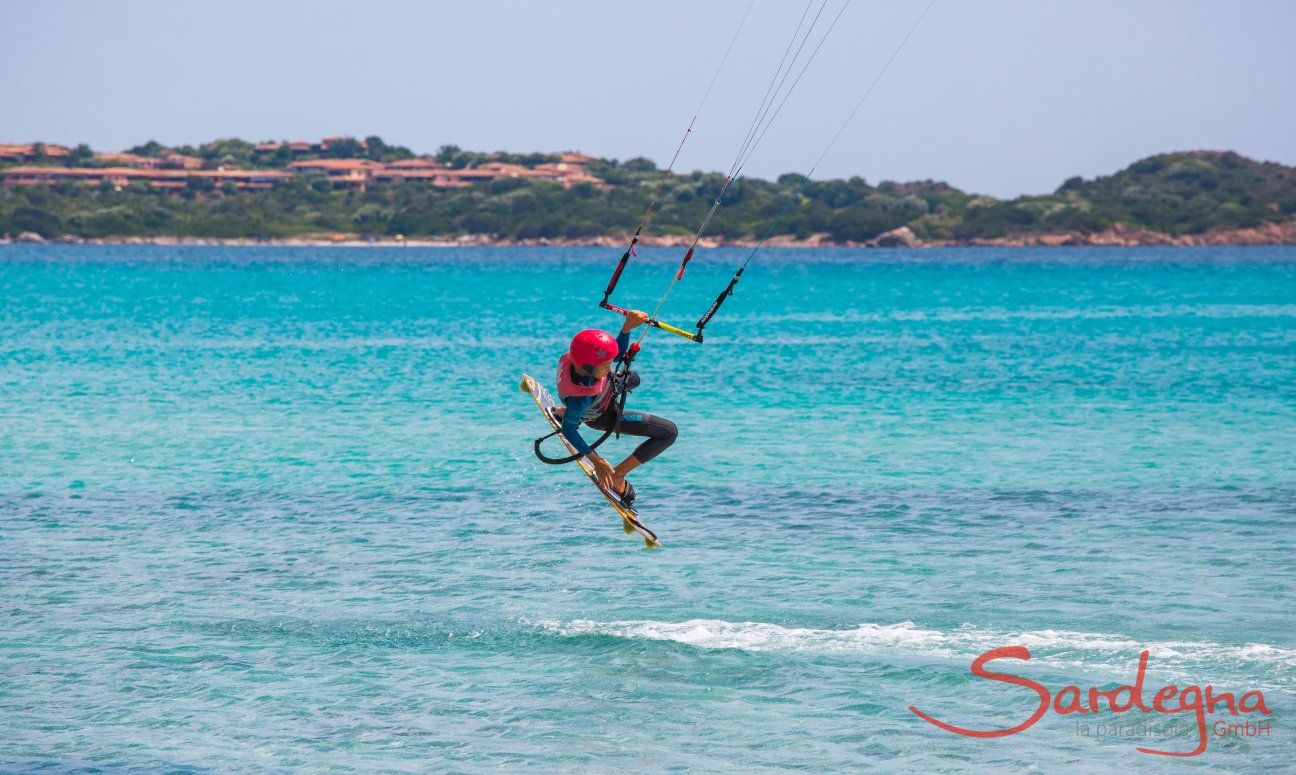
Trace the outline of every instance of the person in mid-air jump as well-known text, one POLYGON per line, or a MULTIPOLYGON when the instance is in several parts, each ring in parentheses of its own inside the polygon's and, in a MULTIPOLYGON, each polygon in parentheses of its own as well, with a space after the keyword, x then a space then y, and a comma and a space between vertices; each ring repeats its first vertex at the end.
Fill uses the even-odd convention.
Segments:
MULTIPOLYGON (((625 505, 630 506, 635 500, 634 488, 624 479, 628 473, 657 456, 674 442, 677 436, 677 427, 670 420, 646 413, 626 411, 621 416, 619 433, 646 438, 631 455, 614 467, 590 447, 578 432, 581 422, 602 432, 613 428, 617 421, 617 409, 610 373, 615 363, 623 361, 629 349, 630 331, 648 321, 648 315, 634 309, 627 316, 618 337, 601 330, 589 329, 578 332, 571 342, 568 353, 560 357, 557 382, 558 395, 564 406, 554 411, 562 417, 561 433, 579 454, 589 459, 604 487, 617 494, 625 505)), ((638 376, 628 371, 630 388, 638 384, 638 376)))

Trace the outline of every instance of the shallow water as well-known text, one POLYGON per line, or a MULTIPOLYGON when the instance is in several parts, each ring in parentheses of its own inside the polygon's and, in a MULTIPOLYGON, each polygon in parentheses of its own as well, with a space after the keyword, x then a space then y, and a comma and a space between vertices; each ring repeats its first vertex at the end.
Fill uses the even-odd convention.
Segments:
MULTIPOLYGON (((1149 649, 1148 696, 1167 682, 1264 691, 1273 731, 1262 738, 1215 737, 1193 765, 1257 772, 1290 767, 1296 745, 1296 249, 772 250, 758 258, 699 346, 653 330, 645 341, 633 405, 674 419, 681 441, 635 477, 644 518, 666 545, 653 553, 626 535, 580 475, 538 464, 529 443, 545 426, 515 382, 523 370, 546 380, 572 331, 618 321, 593 306, 617 255, 594 249, 360 249, 0 246, 0 769, 54 771, 334 770, 339 771, 769 769, 926 771, 1160 769, 1183 764, 1135 748, 1192 749, 1192 718, 1152 716, 1163 736, 1096 737, 1095 723, 1138 723, 1140 714, 1046 717, 1023 733, 993 741, 940 732, 906 708, 981 730, 1018 724, 1036 707, 1032 691, 968 676, 970 660, 993 646, 1026 645, 1034 659, 993 665, 1056 689, 1132 683, 1140 650, 1149 649)), ((686 326, 707 306, 745 251, 712 249, 699 256, 661 316, 686 326)), ((627 271, 616 301, 651 308, 673 269, 675 251, 649 250, 627 271)))

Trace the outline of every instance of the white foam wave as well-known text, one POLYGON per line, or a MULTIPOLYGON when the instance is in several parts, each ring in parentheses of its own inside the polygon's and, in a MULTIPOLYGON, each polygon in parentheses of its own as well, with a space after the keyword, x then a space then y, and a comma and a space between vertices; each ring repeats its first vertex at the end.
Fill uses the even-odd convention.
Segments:
POLYGON ((1153 668, 1168 669, 1181 675, 1222 670, 1276 681, 1283 688, 1296 688, 1296 651, 1260 643, 1239 645, 1184 641, 1146 642, 1119 635, 1058 630, 1003 632, 967 625, 948 631, 923 629, 908 621, 894 624, 863 623, 852 629, 824 629, 785 627, 768 623, 694 619, 680 622, 641 620, 603 622, 584 620, 537 622, 538 627, 557 634, 569 636, 592 634, 632 639, 670 641, 706 649, 734 649, 752 652, 893 653, 968 661, 989 649, 1009 645, 1023 645, 1031 650, 1033 660, 1048 665, 1064 665, 1128 673, 1137 663, 1139 653, 1147 648, 1153 668))
POLYGON ((856 630, 832 630, 784 627, 766 623, 695 619, 682 622, 632 621, 599 622, 588 620, 575 620, 565 623, 541 622, 539 626, 563 635, 599 634, 618 637, 673 641, 703 648, 729 648, 750 651, 857 651, 877 647, 902 645, 931 647, 943 640, 943 634, 937 631, 917 629, 911 621, 895 625, 861 624, 856 630))

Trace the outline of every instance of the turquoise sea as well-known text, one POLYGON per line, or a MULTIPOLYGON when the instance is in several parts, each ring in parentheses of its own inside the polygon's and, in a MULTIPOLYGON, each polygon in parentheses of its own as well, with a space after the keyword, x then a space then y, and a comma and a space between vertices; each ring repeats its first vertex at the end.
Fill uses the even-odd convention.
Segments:
MULTIPOLYGON (((634 476, 644 519, 665 545, 652 552, 628 535, 578 471, 540 465, 530 447, 545 425, 516 382, 524 370, 547 381, 574 330, 620 323, 595 306, 619 250, 554 248, 374 249, 1 245, 0 266, 0 771, 12 772, 889 771, 906 772, 1293 771, 1296 730, 1296 248, 1170 249, 766 250, 698 345, 652 330, 637 363, 644 380, 630 404, 675 420, 680 442, 634 476), (1189 760, 1148 755, 1136 747, 1191 751, 1197 740, 1192 714, 1048 714, 1019 735, 979 740, 936 729, 907 708, 971 729, 1021 724, 1039 702, 1032 689, 970 676, 969 664, 988 648, 1025 645, 1033 657, 989 666, 1048 686, 1110 689, 1133 682, 1141 650, 1150 650, 1146 699, 1166 683, 1262 692, 1272 716, 1211 714, 1207 752, 1189 760), (1271 721, 1266 735, 1215 735, 1218 722, 1271 721)), ((746 251, 704 250, 662 312, 665 320, 690 325, 746 251)), ((651 309, 679 257, 647 249, 626 273, 615 301, 651 309)))

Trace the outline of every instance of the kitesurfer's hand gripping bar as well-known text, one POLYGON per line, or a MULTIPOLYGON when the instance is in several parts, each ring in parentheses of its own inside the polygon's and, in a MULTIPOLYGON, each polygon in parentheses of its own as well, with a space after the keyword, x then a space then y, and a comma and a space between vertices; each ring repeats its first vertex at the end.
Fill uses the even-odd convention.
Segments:
MULTIPOLYGON (((655 319, 650 318, 645 322, 649 325, 664 331, 675 334, 695 342, 701 343, 703 340, 700 333, 693 333, 655 319)), ((614 305, 606 301, 600 302, 601 307, 624 317, 628 315, 630 310, 614 305)))

